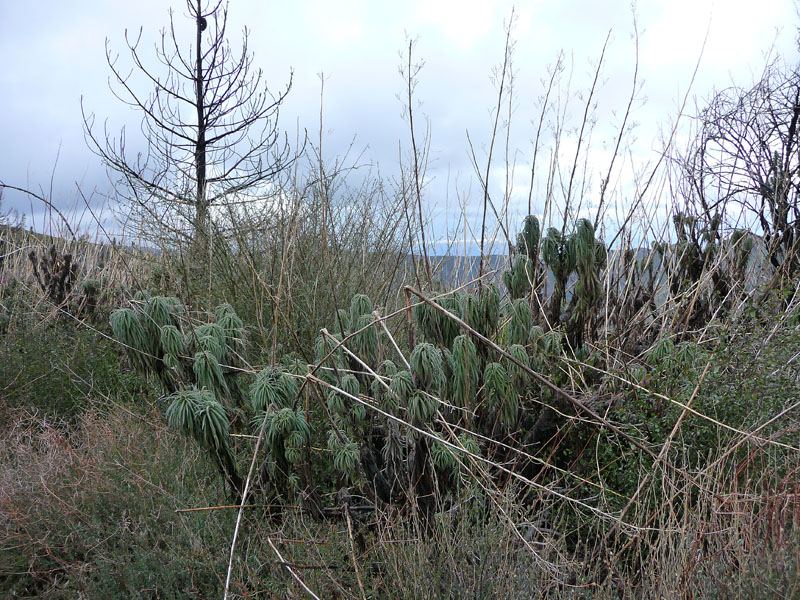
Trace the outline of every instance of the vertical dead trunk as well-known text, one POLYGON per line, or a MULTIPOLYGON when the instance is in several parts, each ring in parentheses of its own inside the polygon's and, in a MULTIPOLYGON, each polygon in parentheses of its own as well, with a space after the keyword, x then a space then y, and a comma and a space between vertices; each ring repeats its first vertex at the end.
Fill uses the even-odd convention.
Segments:
POLYGON ((195 84, 196 99, 195 103, 197 115, 197 137, 195 149, 195 163, 196 185, 194 234, 194 241, 195 259, 203 260, 207 254, 209 215, 209 209, 206 196, 206 121, 204 99, 204 76, 202 60, 202 33, 208 24, 202 14, 202 5, 201 0, 197 0, 196 41, 195 84))

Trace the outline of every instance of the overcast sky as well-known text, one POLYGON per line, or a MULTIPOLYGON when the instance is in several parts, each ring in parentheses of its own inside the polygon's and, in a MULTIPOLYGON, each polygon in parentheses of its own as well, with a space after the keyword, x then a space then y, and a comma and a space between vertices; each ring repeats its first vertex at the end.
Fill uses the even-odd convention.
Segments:
MULTIPOLYGON (((596 151, 588 166, 592 180, 585 194, 594 195, 630 93, 634 66, 633 9, 627 0, 510 1, 472 0, 440 0, 380 2, 370 0, 270 2, 262 0, 230 0, 229 33, 235 49, 245 24, 250 31, 250 47, 273 89, 281 89, 293 69, 294 86, 281 115, 281 127, 292 135, 298 124, 317 138, 321 72, 325 72, 325 154, 328 159, 344 152, 355 138, 354 148, 389 177, 398 171, 398 144, 409 148, 408 129, 402 118, 400 56, 408 37, 417 38, 416 57, 425 60, 417 89, 419 123, 430 122, 432 160, 425 203, 439 237, 458 236, 452 229, 459 210, 456 198, 466 199, 468 213, 477 214, 479 202, 468 154, 467 131, 480 159, 484 160, 497 92, 490 76, 503 57, 506 24, 515 6, 514 40, 515 106, 510 140, 518 171, 512 204, 515 215, 526 211, 530 159, 542 82, 562 49, 566 55, 561 100, 573 125, 584 111, 581 93, 588 90, 606 36, 612 32, 596 99, 598 123, 591 139, 596 151)), ((112 130, 138 121, 108 90, 104 48, 106 40, 126 65, 124 32, 143 28, 145 43, 150 45, 168 21, 168 6, 174 6, 177 22, 184 20, 185 4, 163 0, 55 2, 51 0, 1 1, 0 6, 0 115, 0 181, 49 194, 53 174, 52 200, 67 212, 76 204, 76 183, 86 193, 108 191, 103 169, 83 140, 80 101, 112 130)), ((797 13, 792 0, 651 0, 635 6, 639 37, 639 91, 633 117, 636 124, 628 156, 636 164, 622 164, 620 177, 654 159, 659 148, 659 129, 675 119, 708 31, 708 39, 692 93, 700 100, 713 89, 751 82, 763 68, 765 55, 774 43, 779 52, 794 62, 797 13)), ((1 210, 27 214, 37 228, 43 227, 42 206, 16 194, 6 193, 1 210)), ((493 185, 501 186, 505 173, 501 154, 492 173, 493 185)), ((567 130, 561 151, 574 152, 574 134, 567 130)), ((155 58, 147 44, 141 57, 155 58)))

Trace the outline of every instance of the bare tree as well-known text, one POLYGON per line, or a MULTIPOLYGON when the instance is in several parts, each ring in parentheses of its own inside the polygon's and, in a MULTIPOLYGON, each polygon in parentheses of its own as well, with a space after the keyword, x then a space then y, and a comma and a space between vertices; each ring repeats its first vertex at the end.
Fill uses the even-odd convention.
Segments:
POLYGON ((687 150, 680 158, 682 193, 707 219, 729 212, 732 207, 738 207, 737 214, 729 215, 738 222, 742 215, 754 217, 770 262, 780 277, 792 278, 800 272, 800 260, 798 244, 800 240, 800 139, 797 134, 800 117, 800 66, 788 67, 776 60, 768 65, 761 77, 750 89, 731 87, 716 94, 698 114, 698 132, 687 150))
POLYGON ((83 111, 85 131, 89 145, 103 160, 112 176, 118 200, 126 203, 145 222, 155 223, 161 231, 168 225, 173 240, 191 242, 195 252, 201 255, 207 250, 213 208, 266 193, 273 178, 291 162, 288 143, 277 130, 278 111, 291 86, 291 73, 286 87, 276 95, 270 92, 260 69, 255 69, 247 46, 248 30, 244 29, 241 53, 234 53, 226 37, 227 5, 223 0, 187 0, 188 17, 193 20, 196 33, 194 44, 182 45, 178 38, 172 10, 168 29, 162 31, 154 52, 165 73, 145 65, 140 47, 142 29, 134 40, 125 31, 125 38, 133 65, 128 71, 122 68, 106 40, 106 59, 112 73, 110 86, 116 97, 143 114, 141 128, 147 143, 146 155, 128 150, 125 127, 115 140, 104 125, 102 134, 95 129, 95 117, 83 111), (140 77, 151 90, 145 95, 134 87, 140 77))

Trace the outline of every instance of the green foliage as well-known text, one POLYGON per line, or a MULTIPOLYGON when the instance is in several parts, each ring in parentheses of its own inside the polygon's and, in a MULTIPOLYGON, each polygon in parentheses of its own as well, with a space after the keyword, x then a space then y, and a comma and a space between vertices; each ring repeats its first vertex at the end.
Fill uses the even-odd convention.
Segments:
POLYGON ((496 332, 499 324, 500 308, 500 291, 496 284, 492 284, 485 286, 481 289, 479 301, 479 327, 476 329, 485 336, 491 338, 496 332))
MULTIPOLYGON (((425 341, 437 345, 442 348, 448 348, 452 344, 452 340, 460 333, 460 328, 457 323, 435 307, 423 302, 415 306, 413 312, 417 326, 425 341)), ((457 292, 453 294, 436 298, 433 302, 458 317, 463 319, 465 295, 457 292)))
POLYGON ((525 298, 529 296, 534 280, 533 262, 529 259, 527 255, 517 255, 513 260, 511 269, 504 272, 502 276, 504 284, 512 299, 525 298))
POLYGON ((12 408, 26 408, 58 421, 64 419, 72 421, 94 405, 106 405, 108 397, 119 397, 123 405, 146 403, 152 400, 155 392, 144 378, 129 369, 119 369, 119 346, 100 331, 74 326, 70 323, 55 322, 49 325, 34 327, 4 334, 0 344, 0 421, 3 421, 2 410, 12 408))
POLYGON ((179 357, 185 354, 186 348, 185 340, 183 335, 179 329, 173 325, 166 325, 161 328, 160 337, 160 343, 166 355, 170 355, 174 357, 179 357))
POLYGON ((372 315, 373 310, 373 306, 369 297, 363 294, 357 294, 352 297, 350 305, 350 318, 349 323, 353 326, 364 316, 372 315))
POLYGON ((333 460, 333 466, 335 470, 352 479, 355 475, 359 456, 358 445, 352 441, 344 434, 340 433, 341 439, 334 430, 330 430, 328 438, 328 448, 332 454, 333 460))
POLYGON ((436 468, 447 473, 452 473, 456 471, 458 467, 458 463, 453 449, 438 441, 433 441, 431 445, 431 460, 436 468))
POLYGON ((337 345, 341 343, 342 337, 338 334, 334 334, 331 338, 321 335, 316 338, 314 345, 314 360, 321 368, 317 372, 318 377, 329 384, 335 384, 337 380, 335 370, 344 369, 344 351, 337 345), (330 357, 326 359, 329 353, 330 357))
POLYGON ((390 385, 390 389, 392 393, 400 403, 406 403, 414 391, 414 386, 411 372, 407 370, 399 370, 392 378, 390 385))
POLYGON ((516 250, 519 255, 526 255, 532 262, 538 254, 541 235, 539 220, 535 215, 529 215, 524 218, 522 232, 517 235, 517 239, 516 250))
POLYGON ((423 342, 416 345, 412 352, 409 360, 417 386, 432 393, 439 393, 443 388, 445 383, 444 379, 443 360, 442 352, 430 343, 423 342))
POLYGON ((550 227, 542 242, 541 251, 543 260, 552 272, 555 282, 554 290, 550 300, 549 319, 552 326, 558 325, 560 319, 561 307, 565 297, 567 281, 571 273, 575 270, 577 258, 575 236, 565 236, 556 228, 550 227))
MULTIPOLYGON (((345 393, 343 394, 335 390, 328 391, 328 409, 335 415, 343 417, 349 414, 347 406, 358 406, 362 409, 365 409, 348 396, 358 397, 360 393, 360 385, 358 380, 353 374, 344 374, 338 387, 345 393)), ((362 416, 361 411, 357 411, 357 416, 362 416)))
POLYGON ((467 407, 480 385, 479 379, 480 365, 476 346, 468 336, 463 334, 455 338, 453 345, 453 350, 450 358, 452 375, 451 395, 453 403, 460 407, 467 407))
POLYGON ((377 401, 382 410, 392 413, 397 409, 398 403, 397 395, 387 388, 397 373, 397 366, 390 360, 385 360, 379 366, 375 373, 382 379, 375 378, 372 382, 370 387, 373 398, 377 401))
POLYGON ((213 392, 228 395, 229 391, 223 375, 223 373, 217 358, 211 351, 203 350, 194 354, 192 367, 198 386, 202 388, 206 388, 213 392))
POLYGON ((229 432, 229 423, 223 407, 214 397, 213 393, 207 389, 180 390, 166 399, 171 401, 166 413, 167 424, 187 436, 195 439, 206 449, 216 452, 225 452, 229 451, 231 444, 229 432))
POLYGON ((511 303, 509 309, 510 317, 507 329, 507 339, 509 344, 517 344, 524 345, 528 343, 528 338, 533 319, 533 315, 528 301, 520 298, 511 303))
POLYGON ((433 397, 421 390, 416 390, 407 398, 407 406, 409 415, 413 423, 417 424, 430 422, 436 412, 437 402, 433 397))
POLYGON ((519 400, 513 389, 511 380, 506 370, 501 363, 491 362, 486 365, 484 373, 485 396, 488 406, 499 414, 501 422, 507 426, 511 426, 516 422, 519 408, 519 400))
POLYGON ((266 411, 269 406, 273 405, 279 409, 289 407, 293 404, 298 393, 295 379, 278 367, 267 367, 259 372, 249 390, 252 410, 257 413, 266 411))
POLYGON ((356 332, 352 340, 352 351, 360 358, 368 364, 374 364, 377 359, 378 349, 378 333, 375 325, 374 318, 371 313, 367 313, 360 316, 355 323, 353 332, 356 332))
MULTIPOLYGON (((517 364, 507 359, 507 372, 511 379, 516 394, 524 395, 530 378, 529 374, 517 364)), ((530 360, 525 347, 519 344, 514 344, 508 348, 509 354, 520 363, 530 368, 530 360)))
POLYGON ((124 344, 125 350, 131 362, 140 373, 146 374, 153 363, 153 358, 150 354, 150 346, 148 342, 146 333, 133 309, 127 308, 120 308, 111 313, 110 324, 115 338, 124 344))

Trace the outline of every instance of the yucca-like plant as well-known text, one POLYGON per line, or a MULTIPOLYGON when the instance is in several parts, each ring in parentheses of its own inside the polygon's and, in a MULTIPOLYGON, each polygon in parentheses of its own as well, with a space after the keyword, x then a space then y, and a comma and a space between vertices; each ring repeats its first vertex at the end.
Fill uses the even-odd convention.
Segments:
POLYGON ((507 426, 512 426, 517 420, 519 405, 519 400, 512 386, 511 380, 506 370, 500 362, 489 362, 486 367, 484 373, 484 390, 487 403, 491 409, 499 413, 501 423, 507 426))
POLYGON ((520 298, 512 302, 509 307, 510 318, 506 329, 508 343, 524 345, 528 343, 528 337, 533 320, 533 316, 530 305, 527 300, 520 298))
POLYGON ((436 468, 445 473, 451 474, 455 473, 458 467, 458 462, 454 450, 440 441, 437 440, 432 442, 430 449, 430 455, 431 461, 436 468))
POLYGON ((259 372, 250 388, 250 398, 253 411, 257 413, 266 411, 269 406, 273 405, 278 409, 291 407, 298 393, 297 386, 294 378, 277 367, 267 367, 259 372))
POLYGON ((197 417, 199 428, 199 434, 201 442, 204 446, 213 450, 217 453, 230 450, 229 422, 223 406, 212 398, 207 401, 198 403, 197 417))
POLYGON ((214 319, 218 324, 222 318, 227 315, 236 315, 235 310, 229 303, 223 303, 215 307, 214 312, 214 319))
MULTIPOLYGON (((517 394, 523 395, 527 388, 530 377, 525 370, 512 361, 507 360, 507 372, 511 378, 512 384, 517 394)), ((517 344, 513 344, 508 349, 508 353, 516 360, 527 367, 530 367, 530 359, 524 346, 517 344)))
POLYGON ((415 390, 409 397, 407 401, 408 412, 412 422, 417 425, 424 423, 430 422, 436 412, 437 402, 433 397, 421 390, 415 390))
POLYGON ((198 339, 205 338, 211 338, 215 340, 217 345, 221 350, 220 360, 224 359, 225 338, 226 340, 225 332, 219 324, 215 323, 205 323, 195 328, 193 336, 198 339))
POLYGON ((182 364, 181 359, 184 355, 186 350, 185 338, 179 329, 173 325, 167 325, 161 328, 160 337, 160 344, 163 352, 162 359, 163 363, 171 373, 180 376, 182 372, 182 364))
MULTIPOLYGON (((459 332, 459 325, 435 307, 425 303, 416 305, 413 311, 417 327, 425 341, 443 348, 449 347, 453 339, 459 332)), ((460 293, 438 298, 433 302, 448 311, 461 318, 463 302, 463 297, 460 293)))
POLYGON ((358 445, 341 432, 337 435, 337 431, 331 430, 328 436, 328 448, 332 454, 334 468, 352 481, 355 477, 359 456, 359 452, 358 445))
POLYGON ((110 324, 116 339, 124 344, 127 356, 139 373, 146 374, 151 370, 156 359, 151 352, 151 346, 148 342, 147 335, 134 310, 130 308, 121 308, 112 312, 110 319, 110 324))
POLYGON ((432 344, 423 342, 416 345, 412 352, 409 360, 416 383, 417 387, 425 390, 432 394, 436 394, 440 393, 444 386, 444 380, 443 357, 442 352, 432 344))
POLYGON ((570 339, 573 348, 579 348, 583 343, 584 330, 589 323, 592 330, 593 316, 601 298, 600 274, 607 264, 607 252, 604 244, 594 237, 594 225, 587 219, 579 219, 573 239, 575 258, 575 268, 578 274, 578 280, 575 286, 573 299, 574 307, 568 329, 571 334, 570 339))
POLYGON ((372 315, 373 309, 373 304, 369 297, 363 294, 357 294, 352 297, 350 305, 350 317, 349 322, 352 329, 364 315, 372 315))
MULTIPOLYGON (((309 437, 308 428, 306 424, 305 430, 295 428, 286 438, 284 448, 286 458, 289 463, 296 465, 302 462, 302 453, 308 443, 309 437)), ((304 418, 303 423, 305 424, 304 418)))
POLYGON ((318 370, 317 374, 319 378, 327 383, 334 385, 337 381, 337 376, 336 371, 344 368, 344 351, 337 345, 341 342, 342 338, 338 333, 330 337, 321 335, 316 338, 314 346, 314 358, 315 362, 323 367, 318 370), (325 361, 326 356, 331 352, 334 353, 325 361))
POLYGON ((202 400, 212 395, 208 390, 200 390, 192 389, 190 390, 181 390, 166 398, 171 402, 166 411, 166 417, 168 425, 189 437, 195 437, 198 425, 196 418, 197 411, 197 407, 202 400))
POLYGON ((353 332, 361 330, 352 337, 352 351, 362 360, 368 364, 375 364, 378 354, 378 333, 375 324, 375 320, 371 312, 360 316, 353 326, 353 332))
POLYGON ((548 318, 552 327, 556 327, 560 321, 561 309, 566 293, 566 287, 569 276, 575 269, 576 258, 574 237, 570 236, 564 236, 557 228, 551 227, 542 241, 541 250, 543 260, 553 273, 554 279, 554 289, 551 297, 548 318))
POLYGON ((186 345, 184 336, 178 327, 171 325, 166 325, 161 328, 160 335, 160 343, 165 355, 171 355, 175 357, 179 357, 183 356, 186 350, 186 345))
POLYGON ((557 330, 552 330, 539 337, 538 345, 542 353, 549 358, 555 358, 560 356, 563 352, 563 336, 561 332, 557 330))
POLYGON ((517 239, 516 250, 518 254, 527 256, 531 261, 535 261, 539 251, 539 246, 541 239, 541 234, 539 220, 535 215, 529 215, 524 218, 522 232, 517 235, 517 239))
POLYGON ((337 311, 338 319, 338 323, 341 327, 344 332, 347 332, 351 330, 350 311, 340 308, 337 311))
POLYGON ((174 298, 159 296, 151 296, 142 305, 137 315, 146 335, 148 352, 157 359, 161 357, 160 336, 161 328, 167 325, 178 325, 179 323, 176 312, 180 310, 178 301, 174 298))
MULTIPOLYGON (((328 394, 328 407, 332 414, 336 415, 343 418, 349 414, 347 406, 360 405, 363 410, 364 406, 357 403, 347 396, 335 390, 330 390, 328 394)), ((348 373, 342 376, 341 381, 338 386, 343 392, 352 396, 358 396, 360 393, 360 385, 358 379, 353 375, 348 373)))
POLYGON ((538 262, 539 258, 541 235, 539 222, 536 216, 529 215, 524 219, 522 231, 517 235, 516 254, 512 261, 510 270, 503 273, 503 281, 512 300, 529 296, 532 288, 537 282, 538 262))
POLYGON ((397 402, 405 405, 415 389, 411 372, 407 370, 399 370, 392 378, 390 385, 390 390, 395 397, 397 402))
POLYGON ((192 368, 199 388, 206 388, 217 394, 229 396, 229 390, 219 363, 216 356, 211 352, 203 350, 198 352, 194 355, 192 368))
POLYGON ((468 407, 477 390, 480 386, 479 376, 480 370, 480 362, 476 346, 467 335, 461 334, 453 342, 453 349, 450 357, 452 376, 452 384, 450 388, 450 395, 454 405, 461 407, 468 407))
POLYGON ((252 421, 251 425, 254 431, 259 431, 263 425, 270 458, 279 473, 283 476, 291 476, 289 465, 296 465, 303 461, 303 452, 310 441, 310 430, 304 412, 300 410, 295 410, 289 407, 284 407, 270 413, 266 418, 266 423, 263 423, 266 413, 262 411, 258 412, 252 421))
POLYGON ((397 366, 390 360, 385 360, 379 366, 375 373, 384 380, 374 379, 371 384, 371 390, 373 398, 377 402, 381 409, 392 414, 396 412, 399 402, 396 394, 386 388, 385 383, 390 383, 397 373, 397 366))
POLYGON ((168 425, 195 440, 209 453, 233 492, 241 492, 243 482, 237 470, 233 453, 228 418, 224 408, 215 398, 213 393, 207 389, 189 389, 176 392, 167 398, 170 402, 166 415, 168 425))
POLYGON ((197 337, 197 346, 200 351, 206 352, 213 356, 218 364, 224 363, 225 353, 224 345, 220 340, 220 339, 212 335, 203 335, 197 337))
POLYGON ((503 282, 512 299, 528 298, 534 281, 533 262, 525 255, 518 255, 514 257, 509 270, 504 272, 502 276, 503 282))
POLYGON ((480 292, 479 304, 480 310, 480 322, 481 328, 477 330, 488 338, 492 338, 497 331, 499 323, 500 311, 500 291, 496 284, 493 283, 483 287, 480 292))
POLYGON ((242 321, 229 305, 223 305, 229 309, 224 312, 220 315, 218 309, 216 312, 216 323, 222 331, 223 335, 223 344, 226 350, 225 361, 230 365, 238 364, 237 357, 244 353, 245 341, 244 325, 242 321))

